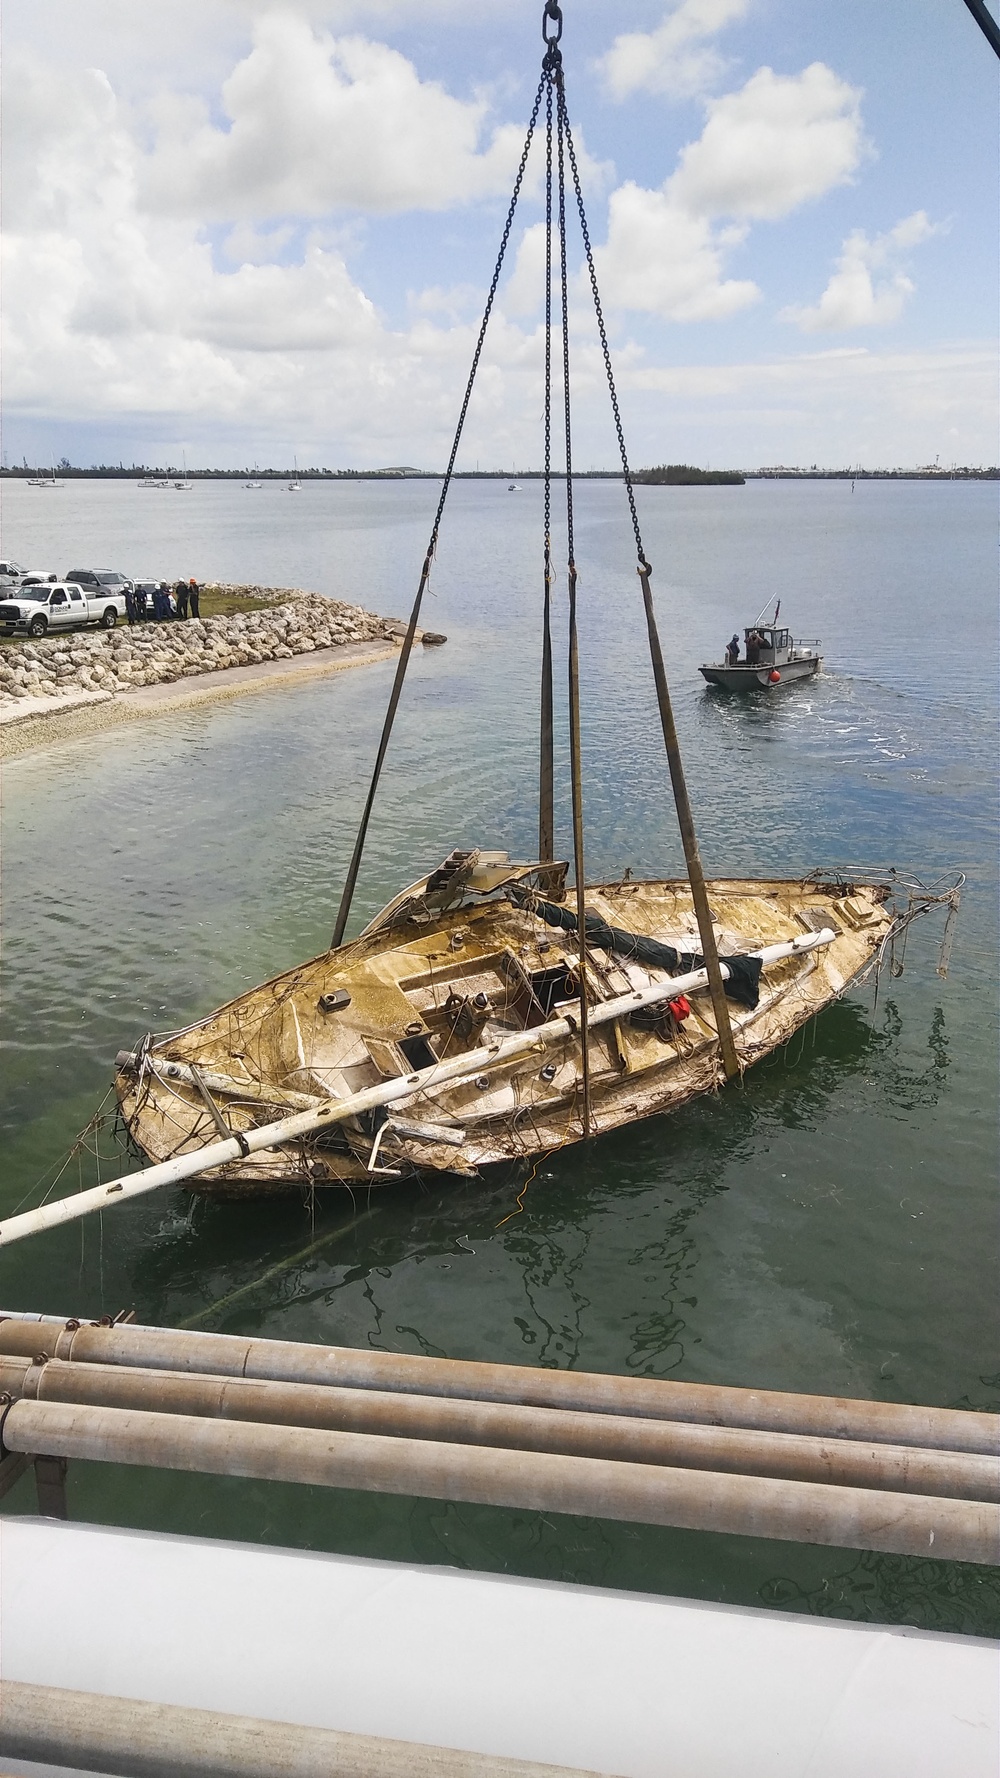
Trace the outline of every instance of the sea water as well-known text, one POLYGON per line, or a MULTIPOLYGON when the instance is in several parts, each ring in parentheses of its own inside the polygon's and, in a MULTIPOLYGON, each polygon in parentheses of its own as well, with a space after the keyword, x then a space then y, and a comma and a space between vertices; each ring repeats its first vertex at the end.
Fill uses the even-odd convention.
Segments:
MULTIPOLYGON (((637 500, 701 846, 708 874, 792 874, 850 863, 967 880, 948 980, 935 974, 943 916, 910 930, 903 974, 848 996, 734 1088, 614 1135, 478 1181, 413 1181, 304 1203, 196 1204, 178 1190, 50 1232, 0 1253, 0 1305, 87 1316, 133 1307, 142 1322, 401 1351, 996 1410, 1000 1397, 996 1307, 996 488, 948 482, 752 482, 741 488, 640 488, 637 500), (825 670, 817 680, 739 701, 705 688, 696 668, 777 599, 795 636, 822 638, 825 670)), ((2 1214, 89 1182, 112 1162, 109 1130, 77 1140, 109 1090, 115 1053, 149 1030, 175 1028, 328 944, 393 671, 391 662, 131 724, 28 754, 6 767, 4 804, 5 949, 2 1214)), ((424 1501, 71 1464, 70 1509, 75 1517, 986 1633, 1000 1626, 996 1574, 944 1563, 424 1501)), ((471 480, 452 489, 422 620, 448 643, 415 655, 397 721, 354 907, 355 926, 454 847, 480 844, 535 854, 542 488, 471 480)), ((402 617, 417 586, 439 483, 306 483, 300 491, 198 483, 187 493, 109 482, 3 486, 4 553, 39 567, 311 587, 402 617)), ((650 675, 631 530, 620 484, 584 481, 576 490, 588 877, 680 873, 682 865, 650 675)), ((556 593, 558 847, 569 855, 563 577, 556 593)), ((33 1510, 27 1481, 1 1510, 33 1510)))

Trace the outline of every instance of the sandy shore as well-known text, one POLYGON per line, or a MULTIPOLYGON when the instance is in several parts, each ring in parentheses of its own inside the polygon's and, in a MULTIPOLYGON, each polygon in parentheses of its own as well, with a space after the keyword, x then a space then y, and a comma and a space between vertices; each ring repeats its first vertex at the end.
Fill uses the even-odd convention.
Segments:
POLYGON ((37 707, 26 712, 23 702, 6 713, 0 724, 0 758, 10 759, 41 748, 104 731, 126 723, 209 702, 221 701, 310 679, 396 657, 399 643, 378 640, 344 645, 307 655, 227 668, 193 678, 185 678, 118 693, 78 693, 63 699, 31 700, 37 707))

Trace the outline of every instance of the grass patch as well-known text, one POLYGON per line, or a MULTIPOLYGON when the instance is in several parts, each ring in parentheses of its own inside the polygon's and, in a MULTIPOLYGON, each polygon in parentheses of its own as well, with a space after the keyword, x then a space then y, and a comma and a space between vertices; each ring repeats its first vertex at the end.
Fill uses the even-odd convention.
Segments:
POLYGON ((221 590, 209 583, 200 589, 200 617, 206 617, 251 612, 279 606, 287 602, 287 594, 281 593, 254 595, 221 590))

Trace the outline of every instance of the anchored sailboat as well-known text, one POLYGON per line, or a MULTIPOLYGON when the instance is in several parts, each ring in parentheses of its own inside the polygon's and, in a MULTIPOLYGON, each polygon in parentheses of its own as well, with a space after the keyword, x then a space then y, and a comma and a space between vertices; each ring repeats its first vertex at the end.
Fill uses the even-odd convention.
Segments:
POLYGON ((606 1133, 715 1089, 773 1051, 848 986, 877 971, 908 924, 937 905, 949 906, 945 954, 962 883, 926 886, 892 872, 818 871, 802 879, 705 879, 681 759, 598 289, 563 81, 560 6, 547 0, 542 26, 546 49, 521 162, 329 950, 234 1000, 183 1031, 148 1036, 117 1058, 116 1091, 130 1137, 151 1164, 141 1171, 0 1223, 1 1242, 172 1183, 231 1196, 379 1181, 430 1170, 461 1175, 606 1133), (486 847, 458 850, 399 894, 357 937, 344 942, 366 840, 527 161, 545 100, 546 267, 544 520, 541 541, 541 688, 538 855, 521 862, 486 847), (687 870, 686 879, 587 884, 585 870, 571 424, 566 199, 578 212, 622 465, 661 726, 687 870), (552 428, 554 333, 560 342, 566 514, 572 868, 554 852, 552 428), (559 282, 562 311, 553 325, 553 288, 559 282))

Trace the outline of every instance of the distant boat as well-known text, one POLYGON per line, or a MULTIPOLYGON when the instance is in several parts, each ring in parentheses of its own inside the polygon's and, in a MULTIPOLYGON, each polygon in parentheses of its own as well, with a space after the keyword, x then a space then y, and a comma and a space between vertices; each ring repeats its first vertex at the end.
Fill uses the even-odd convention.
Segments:
POLYGON ((294 475, 292 480, 288 485, 288 491, 300 491, 301 487, 298 474, 297 463, 297 456, 294 459, 294 475))
POLYGON ((727 657, 725 663, 705 663, 698 669, 708 683, 724 690, 742 692, 774 689, 791 681, 811 677, 821 670, 822 661, 820 641, 796 641, 787 629, 779 627, 780 599, 772 623, 763 625, 760 619, 744 630, 745 659, 727 657))
POLYGON ((49 477, 42 476, 29 478, 28 485, 49 488, 61 488, 65 485, 63 481, 57 479, 53 468, 49 477))
POLYGON ((186 467, 186 453, 182 453, 183 478, 173 482, 173 488, 177 491, 191 491, 193 487, 193 483, 188 479, 186 467))
POLYGON ((517 492, 521 491, 520 485, 513 481, 508 486, 507 492, 517 492))
POLYGON ((261 490, 263 485, 260 479, 256 479, 258 475, 257 465, 255 463, 253 474, 253 478, 244 484, 245 490, 261 490))

